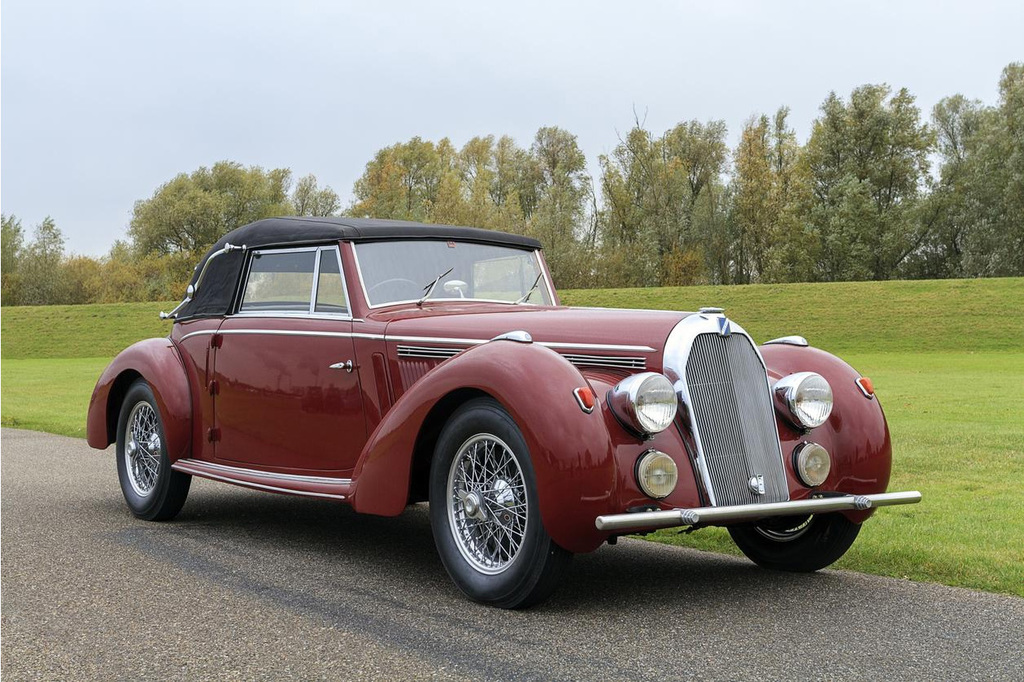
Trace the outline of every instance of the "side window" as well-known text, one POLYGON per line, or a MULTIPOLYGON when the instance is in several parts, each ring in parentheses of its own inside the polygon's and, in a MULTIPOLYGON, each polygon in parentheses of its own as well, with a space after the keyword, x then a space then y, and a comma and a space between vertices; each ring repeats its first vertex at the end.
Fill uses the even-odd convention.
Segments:
POLYGON ((318 250, 264 253, 256 252, 251 259, 250 268, 239 312, 261 312, 266 311, 304 313, 308 313, 313 285, 315 263, 318 250))
POLYGON ((341 275, 337 249, 327 248, 319 251, 320 263, 314 312, 319 313, 348 315, 349 311, 341 275))

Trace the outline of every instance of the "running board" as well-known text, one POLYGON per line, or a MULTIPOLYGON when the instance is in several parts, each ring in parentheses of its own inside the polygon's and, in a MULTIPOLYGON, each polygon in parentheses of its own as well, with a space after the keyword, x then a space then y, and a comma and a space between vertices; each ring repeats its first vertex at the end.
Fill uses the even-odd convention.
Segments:
POLYGON ((291 474, 263 471, 232 466, 191 459, 182 459, 172 463, 172 469, 183 473, 265 491, 339 500, 348 500, 352 483, 351 479, 291 474))

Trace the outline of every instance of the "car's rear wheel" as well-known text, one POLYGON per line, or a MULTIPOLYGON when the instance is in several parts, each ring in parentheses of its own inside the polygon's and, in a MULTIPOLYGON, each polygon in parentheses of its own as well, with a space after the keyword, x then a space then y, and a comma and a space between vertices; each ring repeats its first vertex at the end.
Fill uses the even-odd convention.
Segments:
POLYGON ((571 554, 554 543, 544 528, 539 513, 536 480, 526 443, 514 421, 498 403, 489 399, 477 399, 464 404, 449 420, 438 438, 430 474, 430 517, 436 546, 447 571, 457 586, 469 597, 480 602, 504 608, 526 608, 548 597, 571 560, 571 554))
POLYGON ((172 470, 166 452, 163 425, 153 391, 145 380, 139 379, 131 385, 121 406, 117 435, 117 468, 120 485, 128 507, 135 516, 148 520, 168 520, 177 515, 186 500, 192 476, 172 470))
POLYGON ((768 569, 799 572, 812 572, 827 567, 839 559, 851 547, 862 525, 851 522, 843 514, 833 513, 829 514, 798 517, 782 517, 729 527, 730 535, 744 554, 758 565, 768 569))

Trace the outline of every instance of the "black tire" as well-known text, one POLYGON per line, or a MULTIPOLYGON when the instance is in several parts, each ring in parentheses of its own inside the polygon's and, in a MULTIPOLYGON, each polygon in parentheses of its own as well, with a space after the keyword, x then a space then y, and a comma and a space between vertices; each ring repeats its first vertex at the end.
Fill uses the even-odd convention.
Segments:
POLYGON ((144 379, 138 379, 130 387, 122 404, 118 420, 116 454, 117 472, 123 495, 132 514, 141 519, 155 521, 169 520, 176 516, 184 504, 190 487, 191 476, 171 469, 166 450, 162 420, 152 389, 144 379), (137 415, 140 422, 150 423, 147 433, 156 435, 157 440, 149 439, 140 445, 128 432, 129 419, 137 415), (150 450, 158 459, 154 469, 145 467, 145 463, 152 463, 152 458, 146 457, 150 450), (137 452, 141 446, 142 450, 136 457, 125 456, 128 451, 137 452), (140 462, 137 466, 130 467, 129 460, 140 462))
POLYGON ((774 570, 797 572, 812 572, 827 567, 842 557, 852 545, 862 525, 851 522, 843 514, 833 513, 806 517, 783 517, 728 527, 730 534, 737 545, 746 556, 761 567, 774 570))
POLYGON ((527 447, 519 429, 505 410, 494 400, 482 398, 467 402, 452 415, 439 436, 430 470, 430 519, 436 546, 446 570, 458 588, 474 601, 507 609, 526 608, 546 599, 552 592, 571 561, 572 554, 554 543, 544 528, 540 518, 535 474, 527 447), (449 499, 449 481, 460 482, 468 469, 452 466, 458 461, 462 463, 482 445, 485 457, 489 443, 493 453, 504 446, 518 468, 509 463, 502 470, 509 475, 495 474, 482 484, 452 485, 453 493, 449 499), (510 558, 501 559, 501 549, 495 549, 500 540, 502 529, 506 529, 507 551, 510 558), (468 510, 481 509, 482 518, 471 518, 468 510), (513 510, 525 507, 525 520, 513 510), (454 489, 458 487, 467 496, 461 499, 454 489), (493 536, 483 536, 488 530, 498 530, 493 536), (469 493, 480 496, 471 500, 469 493))

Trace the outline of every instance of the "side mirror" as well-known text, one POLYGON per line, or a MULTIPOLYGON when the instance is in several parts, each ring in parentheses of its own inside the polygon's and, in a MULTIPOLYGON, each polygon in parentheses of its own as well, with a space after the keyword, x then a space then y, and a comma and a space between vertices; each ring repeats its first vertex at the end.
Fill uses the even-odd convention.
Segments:
POLYGON ((450 294, 458 292, 460 298, 465 298, 465 292, 468 287, 466 282, 459 280, 450 280, 445 282, 443 286, 445 292, 450 294))

